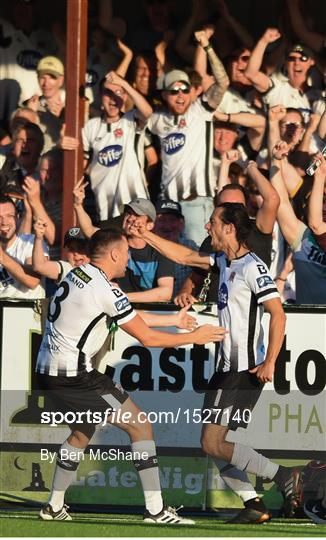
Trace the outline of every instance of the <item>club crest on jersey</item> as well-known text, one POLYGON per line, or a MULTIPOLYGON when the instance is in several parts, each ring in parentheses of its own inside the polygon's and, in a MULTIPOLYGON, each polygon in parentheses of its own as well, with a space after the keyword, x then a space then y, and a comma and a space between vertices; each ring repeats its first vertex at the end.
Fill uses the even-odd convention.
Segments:
POLYGON ((256 278, 256 281, 259 288, 265 287, 265 286, 273 284, 273 281, 271 277, 269 276, 263 276, 256 278))
POLYGON ((186 127, 187 123, 186 125, 186 120, 183 118, 181 118, 178 125, 179 128, 183 128, 186 127))
POLYGON ((115 306, 117 310, 117 311, 121 311, 126 308, 129 304, 129 301, 127 297, 125 297, 120 300, 116 302, 115 301, 115 306))
POLYGON ((218 309, 221 310, 227 307, 228 301, 228 289, 226 284, 224 283, 222 283, 219 289, 218 296, 218 309))
POLYGON ((118 164, 120 161, 123 154, 123 149, 121 145, 111 145, 102 149, 99 153, 97 158, 99 163, 104 166, 108 167, 112 167, 118 164))
POLYGON ((116 138, 119 138, 123 136, 123 130, 120 128, 118 128, 114 130, 114 134, 116 138))
POLYGON ((185 135, 181 133, 172 133, 163 139, 163 148, 165 153, 169 155, 172 155, 176 153, 184 146, 186 139, 185 135))
POLYGON ((232 272, 231 273, 228 279, 228 282, 233 282, 236 275, 236 272, 234 271, 232 272))

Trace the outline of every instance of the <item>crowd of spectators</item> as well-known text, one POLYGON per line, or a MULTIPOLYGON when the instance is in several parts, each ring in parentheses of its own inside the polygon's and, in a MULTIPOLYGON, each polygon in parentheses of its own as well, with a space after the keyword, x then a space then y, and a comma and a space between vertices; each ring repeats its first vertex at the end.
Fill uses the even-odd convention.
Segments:
POLYGON ((85 122, 79 138, 65 136, 65 20, 59 3, 54 18, 41 17, 43 3, 37 0, 14 0, 1 9, 0 30, 0 298, 39 298, 45 295, 44 276, 59 283, 66 270, 87 260, 87 240, 96 230, 113 224, 127 231, 130 254, 127 273, 120 284, 133 302, 173 301, 182 306, 197 299, 215 301, 217 275, 176 265, 156 252, 141 239, 129 235, 130 223, 140 216, 147 228, 166 238, 207 253, 211 247, 204 228, 217 202, 240 202, 245 205, 252 222, 251 248, 268 264, 284 303, 326 304, 326 211, 325 202, 326 162, 323 153, 326 131, 325 92, 326 51, 325 2, 298 0, 270 1, 267 6, 253 0, 194 0, 188 3, 169 0, 144 0, 136 2, 97 0, 89 3, 85 122), (73 193, 76 224, 79 228, 66 232, 67 266, 61 259, 63 167, 64 153, 78 149, 83 147, 85 176, 77 182, 73 193))

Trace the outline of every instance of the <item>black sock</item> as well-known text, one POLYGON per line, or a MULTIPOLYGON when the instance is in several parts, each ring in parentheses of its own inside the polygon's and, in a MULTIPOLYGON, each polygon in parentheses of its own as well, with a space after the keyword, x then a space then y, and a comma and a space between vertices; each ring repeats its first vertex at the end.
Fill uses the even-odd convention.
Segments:
POLYGON ((256 497, 245 502, 244 503, 245 508, 248 508, 256 510, 260 512, 266 512, 267 510, 261 498, 256 497))

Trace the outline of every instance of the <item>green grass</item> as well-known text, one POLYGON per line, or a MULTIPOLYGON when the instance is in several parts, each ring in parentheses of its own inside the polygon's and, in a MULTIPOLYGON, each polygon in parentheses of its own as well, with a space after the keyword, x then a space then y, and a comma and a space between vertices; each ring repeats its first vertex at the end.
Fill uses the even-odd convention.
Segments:
POLYGON ((46 522, 39 519, 38 512, 33 510, 29 511, 16 509, 0 511, 1 526, 0 524, 1 536, 14 537, 122 537, 167 537, 171 536, 190 537, 259 537, 263 536, 272 537, 324 537, 326 530, 325 526, 318 526, 307 520, 296 520, 274 519, 269 524, 250 526, 240 526, 228 525, 214 516, 196 518, 196 526, 151 526, 143 524, 142 517, 137 515, 72 513, 73 522, 46 522))

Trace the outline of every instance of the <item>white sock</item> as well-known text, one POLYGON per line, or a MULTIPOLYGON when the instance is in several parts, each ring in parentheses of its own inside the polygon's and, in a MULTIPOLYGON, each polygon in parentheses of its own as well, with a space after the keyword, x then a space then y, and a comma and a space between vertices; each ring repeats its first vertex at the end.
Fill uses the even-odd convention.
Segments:
POLYGON ((216 459, 212 459, 220 472, 220 476, 230 489, 235 493, 245 502, 258 496, 247 475, 246 472, 238 469, 234 466, 223 460, 216 459))
POLYGON ((159 470, 157 462, 155 441, 151 440, 147 440, 143 441, 135 442, 131 444, 132 452, 143 453, 150 458, 154 458, 147 461, 147 459, 141 460, 137 454, 134 458, 135 467, 139 475, 142 485, 145 501, 146 509, 153 515, 158 514, 163 508, 163 502, 159 474, 159 470))
POLYGON ((239 443, 234 443, 234 449, 231 461, 231 464, 241 470, 256 474, 259 477, 263 477, 271 479, 275 476, 279 466, 271 461, 267 458, 257 452, 253 449, 239 443))
POLYGON ((76 477, 78 465, 83 457, 84 449, 77 448, 72 446, 66 441, 65 441, 58 452, 55 472, 53 480, 51 496, 48 502, 52 507, 55 512, 59 511, 63 507, 65 492, 76 477))

